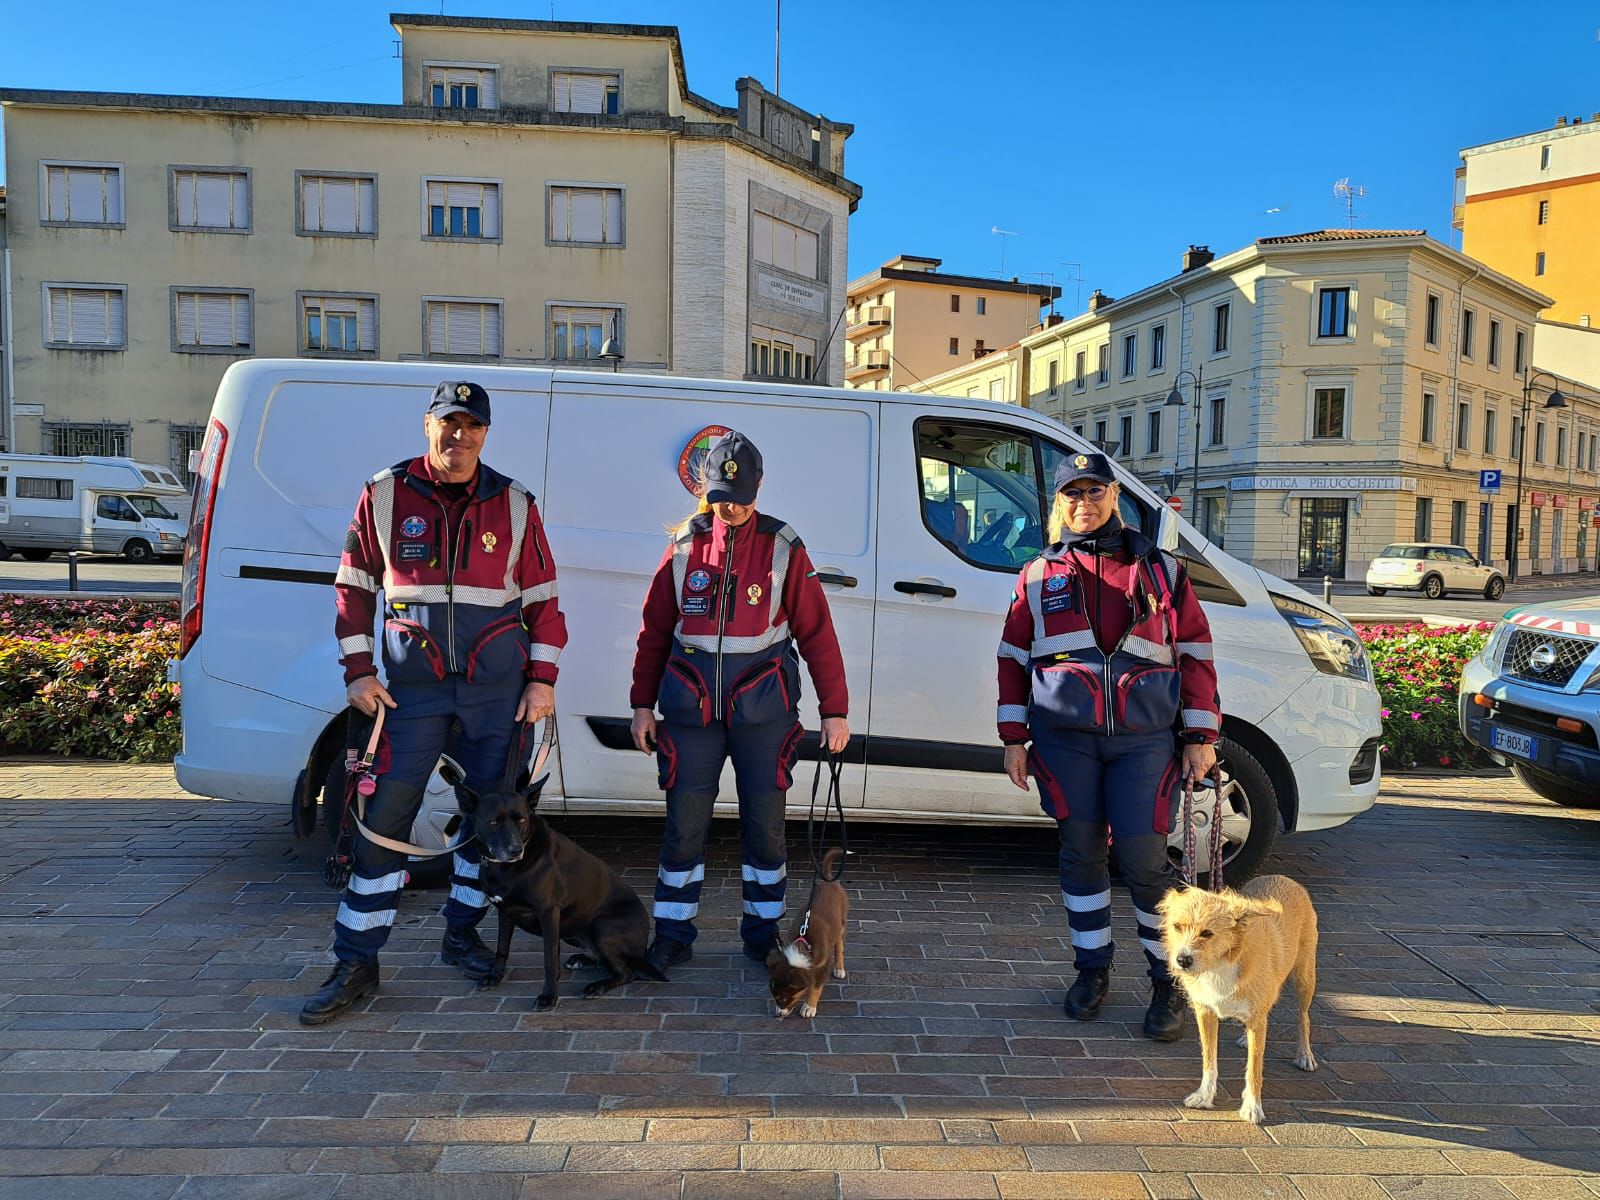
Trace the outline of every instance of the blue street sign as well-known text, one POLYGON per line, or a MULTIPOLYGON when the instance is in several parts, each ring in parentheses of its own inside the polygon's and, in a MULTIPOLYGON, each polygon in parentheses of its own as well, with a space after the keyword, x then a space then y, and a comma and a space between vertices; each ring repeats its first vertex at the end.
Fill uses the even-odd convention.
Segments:
POLYGON ((1480 491, 1491 492, 1497 492, 1501 489, 1502 471, 1498 469, 1485 469, 1480 471, 1480 491))

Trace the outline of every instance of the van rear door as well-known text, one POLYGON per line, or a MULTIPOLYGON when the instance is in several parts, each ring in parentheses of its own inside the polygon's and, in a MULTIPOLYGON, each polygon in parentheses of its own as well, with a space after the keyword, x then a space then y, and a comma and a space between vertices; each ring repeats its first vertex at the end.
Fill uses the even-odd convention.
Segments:
MULTIPOLYGON (((729 427, 748 435, 761 450, 765 469, 757 509, 790 520, 804 542, 824 584, 846 663, 854 730, 865 733, 873 667, 872 632, 876 542, 872 518, 876 483, 878 404, 873 400, 758 385, 727 385, 575 373, 553 381, 549 475, 542 510, 558 567, 561 602, 571 636, 557 692, 563 783, 569 806, 654 803, 660 798, 655 760, 632 749, 628 734, 631 671, 645 592, 668 544, 668 528, 694 510, 696 500, 680 479, 680 464, 693 444, 729 427)), ((814 733, 819 727, 814 690, 803 671, 802 723, 814 733)), ((845 773, 846 804, 860 806, 864 773, 856 768, 845 773)), ((790 803, 804 808, 809 765, 802 767, 790 803)), ((731 766, 722 779, 721 801, 734 801, 731 766)))

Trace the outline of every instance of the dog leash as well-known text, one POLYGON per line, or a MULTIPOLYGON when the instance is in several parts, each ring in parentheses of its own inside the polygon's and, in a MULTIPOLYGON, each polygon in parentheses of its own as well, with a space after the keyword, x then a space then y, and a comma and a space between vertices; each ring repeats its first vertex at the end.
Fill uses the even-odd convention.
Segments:
MULTIPOLYGON (((1209 881, 1211 890, 1221 890, 1224 885, 1222 822, 1223 781, 1220 766, 1215 769, 1212 784, 1215 797, 1211 815, 1209 835, 1210 862, 1209 881)), ((1194 805, 1194 780, 1185 778, 1183 791, 1184 850, 1181 871, 1183 882, 1190 887, 1197 885, 1196 841, 1193 821, 1194 805)))
POLYGON ((814 774, 807 824, 807 846, 816 877, 825 882, 838 882, 844 874, 845 858, 849 854, 846 822, 842 802, 841 780, 843 765, 842 755, 832 753, 823 742, 814 774), (821 779, 822 764, 825 757, 828 763, 829 781, 824 802, 822 840, 825 841, 830 808, 836 812, 839 831, 839 844, 842 852, 835 875, 827 876, 822 865, 815 819, 815 811, 821 779))

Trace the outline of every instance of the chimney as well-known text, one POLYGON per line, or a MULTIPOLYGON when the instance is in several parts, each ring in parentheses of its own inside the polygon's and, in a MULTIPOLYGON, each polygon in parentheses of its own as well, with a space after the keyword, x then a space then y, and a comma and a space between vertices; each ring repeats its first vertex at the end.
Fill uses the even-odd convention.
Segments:
POLYGON ((1088 311, 1092 313, 1114 302, 1112 298, 1096 288, 1088 299, 1088 311))
POLYGON ((1182 263, 1182 269, 1185 273, 1213 262, 1214 256, 1208 246, 1199 246, 1191 244, 1183 256, 1182 263))
POLYGON ((1564 115, 1557 117, 1555 124, 1556 128, 1566 127, 1568 118, 1564 115))

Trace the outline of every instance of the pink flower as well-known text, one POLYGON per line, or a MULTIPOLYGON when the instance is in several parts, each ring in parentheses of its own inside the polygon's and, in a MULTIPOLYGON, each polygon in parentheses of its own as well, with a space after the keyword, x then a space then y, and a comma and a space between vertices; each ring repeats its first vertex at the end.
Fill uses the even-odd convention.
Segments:
POLYGON ((135 722, 136 718, 133 713, 129 712, 130 713, 124 713, 123 720, 125 724, 132 724, 135 722))
POLYGON ((1380 718, 1387 719, 1391 714, 1391 710, 1387 708, 1380 709, 1380 718))
POLYGON ((1421 719, 1421 713, 1413 711, 1409 714, 1411 719, 1414 721, 1417 721, 1421 719))

